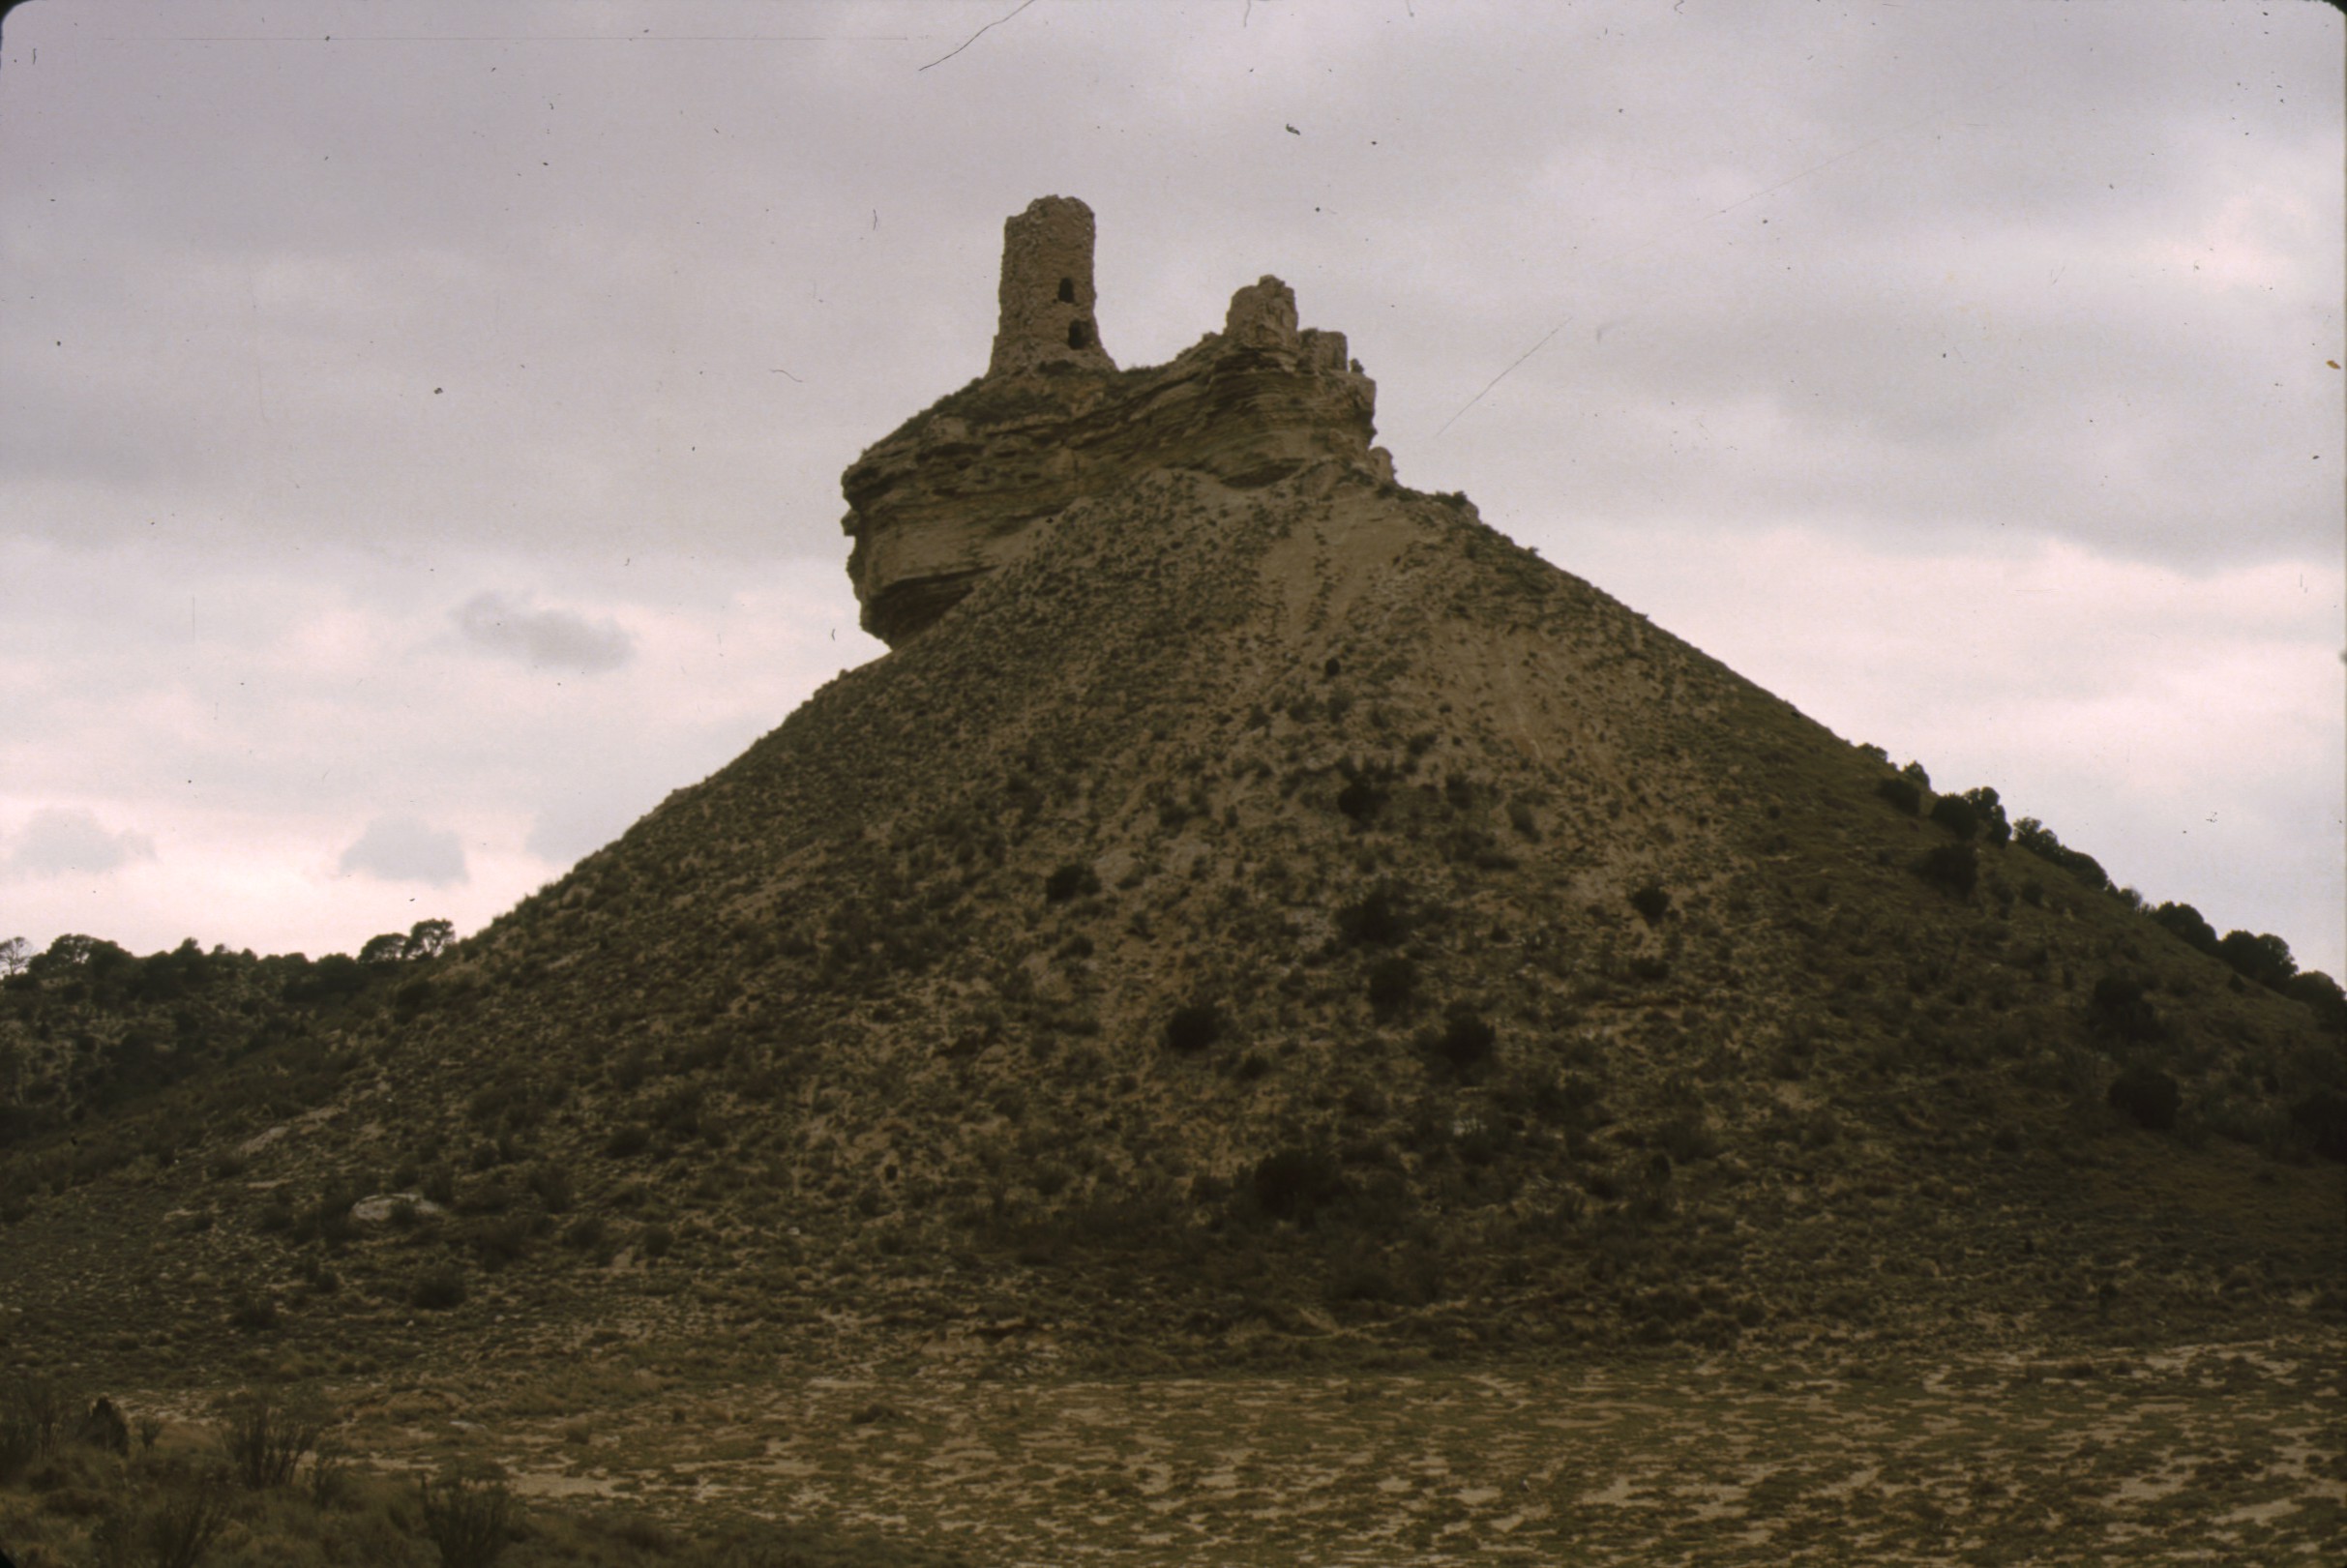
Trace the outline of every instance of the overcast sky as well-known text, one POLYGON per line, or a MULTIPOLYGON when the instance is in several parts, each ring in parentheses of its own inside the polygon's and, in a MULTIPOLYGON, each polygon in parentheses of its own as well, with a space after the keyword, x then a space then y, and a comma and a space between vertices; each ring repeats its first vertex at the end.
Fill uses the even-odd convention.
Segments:
POLYGON ((832 673, 882 651, 855 629, 837 478, 865 445, 986 366, 1002 220, 1044 192, 1083 196, 1099 216, 1099 326, 1119 364, 1159 363, 1219 324, 1232 289, 1269 271, 1294 285, 1305 324, 1343 331, 1380 387, 1380 430, 1408 485, 1470 492, 1486 518, 1845 734, 1921 760, 1944 788, 1987 783, 2143 892, 2289 941, 2307 966, 2342 965, 2342 16, 2325 4, 1451 3, 1435 0, 956 3, 33 2, 5 15, 0 77, 0 933, 325 952, 436 915, 469 932, 743 749, 832 673))

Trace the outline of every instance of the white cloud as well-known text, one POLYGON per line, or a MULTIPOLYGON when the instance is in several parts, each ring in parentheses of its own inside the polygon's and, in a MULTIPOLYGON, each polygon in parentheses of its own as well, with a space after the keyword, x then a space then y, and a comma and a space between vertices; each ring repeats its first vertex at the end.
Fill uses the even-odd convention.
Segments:
POLYGON ((359 839, 342 851, 339 864, 342 873, 361 873, 383 880, 419 882, 437 888, 469 880, 462 842, 455 832, 432 828, 416 818, 401 814, 373 818, 359 839))
POLYGON ((155 843, 143 832, 107 830, 91 811, 81 808, 42 808, 14 835, 0 836, 0 873, 11 878, 84 877, 104 875, 134 861, 155 859, 155 843))
MULTIPOLYGON (((397 9, 429 46, 334 50, 285 43, 277 6, 213 0, 205 29, 248 42, 188 51, 183 0, 118 0, 102 44, 68 6, 11 14, 0 190, 0 406, 26 411, 0 453, 0 825, 75 801, 167 846, 86 881, 7 873, 20 930, 321 951, 440 914, 474 927, 771 726, 833 670, 873 656, 845 587, 837 477, 864 445, 985 365, 1002 219, 1047 191, 1083 196, 1099 212, 1103 333, 1122 364, 1161 362, 1217 324, 1232 288, 1272 270, 1380 378, 1380 424, 1409 484, 1471 492, 1488 517, 1841 729, 2001 788, 2131 881, 2312 948, 2338 949, 2336 618, 2309 632, 2257 573, 2301 565, 2335 599, 2341 452, 2338 15, 2322 8, 1860 7, 1819 12, 1696 4, 1032 7, 939 70, 917 72, 1006 8, 857 0, 781 25, 763 0, 696 9, 709 34, 826 33, 823 42, 579 47, 580 7, 447 0, 397 9), (358 823, 403 814, 458 839, 463 884, 333 875, 358 823), (1437 439, 1469 398, 1560 322, 1563 330, 1437 439)), ((371 32, 378 8, 309 0, 315 33, 371 32)))
POLYGON ((467 641, 532 666, 587 673, 599 673, 620 668, 635 656, 635 637, 617 623, 608 618, 592 621, 571 609, 531 609, 526 600, 517 603, 491 591, 475 596, 453 613, 453 618, 467 641))

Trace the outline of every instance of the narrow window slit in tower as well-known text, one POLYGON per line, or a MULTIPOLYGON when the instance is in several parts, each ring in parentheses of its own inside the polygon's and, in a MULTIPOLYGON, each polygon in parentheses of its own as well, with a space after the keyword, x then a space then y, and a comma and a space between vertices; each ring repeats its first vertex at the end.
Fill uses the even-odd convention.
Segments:
POLYGON ((1081 349, 1088 345, 1088 334, 1086 324, 1081 320, 1070 322, 1067 336, 1068 347, 1076 349, 1081 349))
POLYGON ((1077 298, 1072 278, 1062 277, 1058 281, 1057 298, 1061 303, 1074 303, 1077 298))

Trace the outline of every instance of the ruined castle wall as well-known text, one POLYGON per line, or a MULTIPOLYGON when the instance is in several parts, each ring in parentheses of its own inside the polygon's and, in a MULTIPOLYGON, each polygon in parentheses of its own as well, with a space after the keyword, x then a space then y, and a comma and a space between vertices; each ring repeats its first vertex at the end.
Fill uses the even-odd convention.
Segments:
POLYGON ((988 374, 867 451, 842 479, 850 509, 843 527, 856 541, 848 563, 866 629, 893 645, 918 634, 995 570, 1023 554, 1042 523, 1081 497, 1107 492, 1148 471, 1176 467, 1210 474, 1234 487, 1262 486, 1331 460, 1390 482, 1389 457, 1372 444, 1375 385, 1349 360, 1342 334, 1300 329, 1293 292, 1268 275, 1233 296, 1221 334, 1210 334, 1166 366, 1118 374, 1092 328, 1091 215, 1078 200, 1047 196, 1005 224, 1000 323, 988 374))

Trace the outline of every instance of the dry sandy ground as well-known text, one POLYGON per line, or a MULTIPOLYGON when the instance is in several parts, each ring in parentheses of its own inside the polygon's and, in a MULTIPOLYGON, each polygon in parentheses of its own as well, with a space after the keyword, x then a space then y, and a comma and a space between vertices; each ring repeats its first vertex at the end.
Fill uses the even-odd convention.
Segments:
POLYGON ((1599 1563, 2336 1563, 2347 1545, 2347 1438, 2340 1338, 2056 1357, 2012 1354, 1923 1362, 1846 1351, 1814 1358, 1742 1356, 1593 1368, 1533 1366, 1103 1380, 1050 1375, 944 1373, 727 1385, 608 1364, 597 1414, 573 1420, 519 1401, 495 1413, 456 1390, 417 1385, 373 1406, 353 1435, 396 1463, 422 1464, 492 1447, 527 1494, 613 1503, 676 1518, 709 1507, 838 1522, 959 1550, 974 1564, 1427 1564, 1499 1561, 1599 1563), (603 1403, 616 1382, 635 1390, 619 1409, 603 1403))

